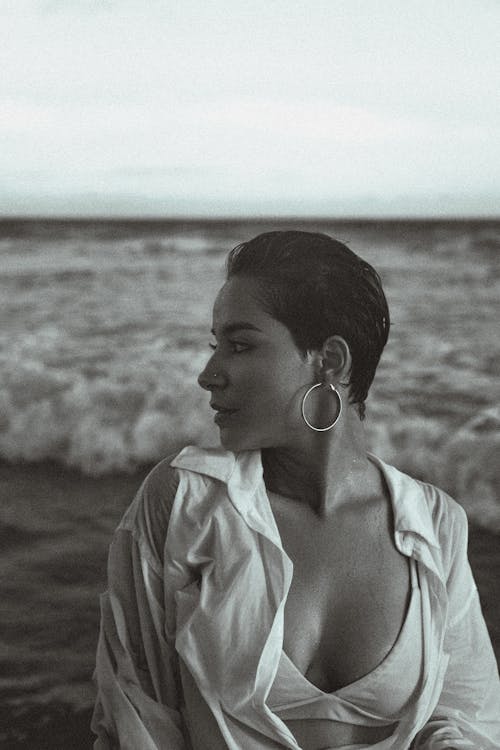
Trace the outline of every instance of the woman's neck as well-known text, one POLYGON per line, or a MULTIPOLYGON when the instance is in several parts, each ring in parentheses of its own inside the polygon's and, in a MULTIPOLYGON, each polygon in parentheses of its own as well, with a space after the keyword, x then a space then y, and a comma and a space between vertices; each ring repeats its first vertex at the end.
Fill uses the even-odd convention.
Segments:
POLYGON ((269 491, 307 503, 319 515, 327 515, 346 503, 351 503, 357 498, 365 498, 378 490, 380 481, 378 471, 368 459, 363 425, 354 410, 329 433, 306 432, 298 444, 262 450, 262 458, 265 484, 269 491))

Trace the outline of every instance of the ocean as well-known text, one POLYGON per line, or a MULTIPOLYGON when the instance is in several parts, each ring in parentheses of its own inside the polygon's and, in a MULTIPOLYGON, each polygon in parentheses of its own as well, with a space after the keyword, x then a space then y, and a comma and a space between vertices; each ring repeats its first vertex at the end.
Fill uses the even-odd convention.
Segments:
MULTIPOLYGON (((414 476, 440 485, 464 506, 474 530, 484 598, 493 601, 494 584, 486 570, 497 570, 500 556, 500 414, 499 405, 500 220, 441 221, 229 220, 115 221, 0 220, 0 273, 2 324, 0 335, 0 523, 2 582, 1 682, 5 747, 59 747, 54 737, 78 715, 87 715, 93 699, 91 678, 98 624, 98 594, 105 586, 105 559, 111 533, 149 466, 186 443, 214 444, 218 441, 206 395, 195 381, 209 354, 212 301, 224 278, 224 256, 233 245, 271 228, 297 228, 325 232, 344 242, 379 270, 392 314, 391 334, 367 402, 366 428, 371 451, 414 476), (43 728, 57 726, 49 745, 43 745, 43 728)), ((498 621, 498 610, 488 605, 490 622, 498 621)), ((60 746, 89 747, 88 736, 79 743, 60 746)))

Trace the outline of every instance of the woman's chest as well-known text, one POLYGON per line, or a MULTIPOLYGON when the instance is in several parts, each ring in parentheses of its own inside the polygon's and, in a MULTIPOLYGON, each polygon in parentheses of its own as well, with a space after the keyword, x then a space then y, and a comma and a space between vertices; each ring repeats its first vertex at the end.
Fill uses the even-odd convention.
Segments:
POLYGON ((397 551, 392 540, 389 518, 377 512, 358 517, 346 516, 339 525, 339 519, 319 522, 305 514, 300 519, 278 506, 275 516, 284 549, 295 567, 285 606, 283 650, 307 679, 325 692, 331 692, 351 683, 372 671, 386 656, 396 641, 406 614, 410 593, 409 560, 397 551))

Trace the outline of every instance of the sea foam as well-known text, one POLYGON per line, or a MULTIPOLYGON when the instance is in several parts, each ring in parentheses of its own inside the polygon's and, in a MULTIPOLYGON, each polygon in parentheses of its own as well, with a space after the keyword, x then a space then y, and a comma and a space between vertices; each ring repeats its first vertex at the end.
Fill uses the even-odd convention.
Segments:
MULTIPOLYGON (((140 464, 155 462, 174 447, 191 442, 202 444, 218 442, 206 395, 195 382, 207 359, 212 302, 223 279, 223 253, 237 242, 271 227, 253 222, 205 223, 22 222, 2 227, 0 287, 4 325, 0 334, 0 457, 12 462, 53 460, 95 476, 133 470, 140 464)), ((370 448, 381 457, 420 478, 435 482, 460 500, 476 520, 495 528, 499 514, 497 459, 499 432, 495 409, 499 401, 498 369, 500 357, 497 323, 500 301, 500 274, 497 260, 500 232, 499 223, 367 223, 301 222, 301 228, 325 231, 344 240, 381 272, 393 320, 391 334, 370 393, 366 423, 370 448)))

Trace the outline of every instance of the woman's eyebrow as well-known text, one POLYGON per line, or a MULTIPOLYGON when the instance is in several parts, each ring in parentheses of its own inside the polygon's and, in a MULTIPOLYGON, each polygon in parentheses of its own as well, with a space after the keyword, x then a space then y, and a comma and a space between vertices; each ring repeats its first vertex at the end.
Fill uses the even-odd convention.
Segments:
MULTIPOLYGON (((263 332, 258 327, 251 323, 243 321, 236 322, 227 324, 222 327, 222 333, 226 335, 233 333, 239 330, 251 330, 259 332, 263 332)), ((215 337, 215 329, 211 328, 211 332, 215 337)))

